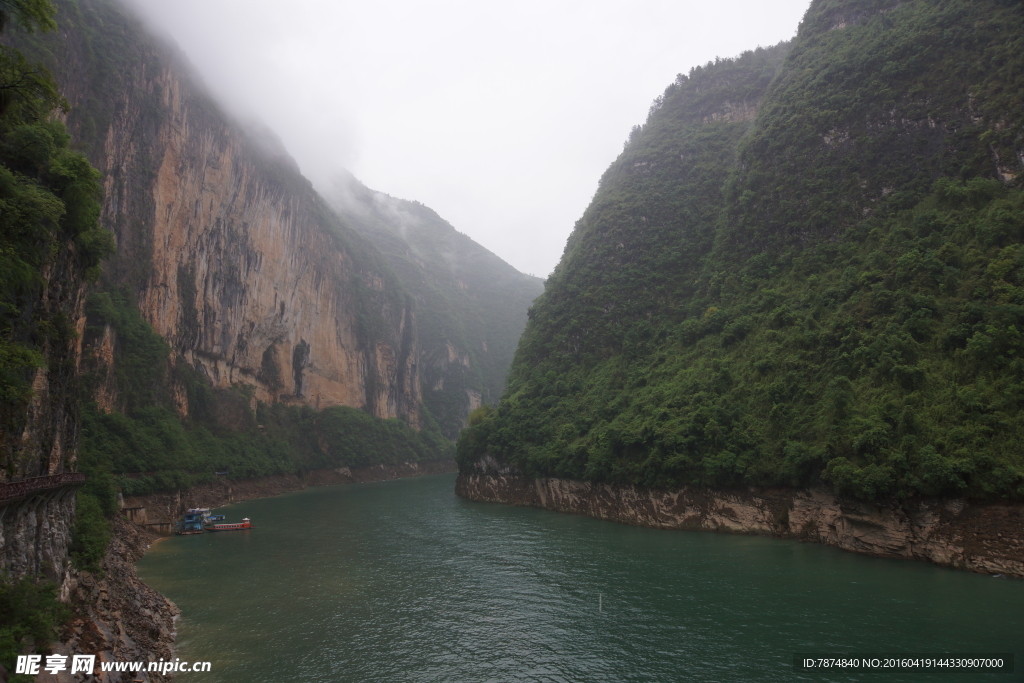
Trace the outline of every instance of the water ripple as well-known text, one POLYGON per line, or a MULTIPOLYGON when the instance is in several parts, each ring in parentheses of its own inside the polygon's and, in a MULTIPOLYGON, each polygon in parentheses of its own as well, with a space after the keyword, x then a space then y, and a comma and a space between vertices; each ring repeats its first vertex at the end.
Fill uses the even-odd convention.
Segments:
POLYGON ((182 659, 212 661, 212 673, 180 676, 181 683, 340 682, 494 682, 826 681, 1014 680, 1010 678, 883 674, 799 675, 790 666, 793 652, 994 652, 1022 647, 1015 636, 1024 630, 1024 582, 999 581, 916 563, 877 560, 816 546, 760 538, 641 529, 537 510, 473 503, 454 498, 450 475, 395 482, 314 489, 283 497, 240 504, 226 510, 231 517, 250 516, 259 527, 250 532, 174 538, 155 546, 139 565, 143 577, 182 607, 179 648, 182 659))

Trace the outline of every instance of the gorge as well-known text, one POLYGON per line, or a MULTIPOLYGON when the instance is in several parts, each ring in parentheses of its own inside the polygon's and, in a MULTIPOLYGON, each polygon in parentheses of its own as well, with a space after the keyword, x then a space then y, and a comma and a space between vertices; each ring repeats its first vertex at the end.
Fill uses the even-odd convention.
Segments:
MULTIPOLYGON (((5 23, 3 67, 42 78, 16 107, 0 97, 0 458, 0 600, 37 591, 49 611, 40 632, 0 623, 0 662, 6 667, 49 627, 55 653, 87 651, 106 661, 171 657, 177 607, 137 579, 132 567, 162 528, 186 507, 219 505, 288 492, 302 502, 359 497, 373 514, 387 518, 367 490, 409 494, 408 519, 432 510, 452 521, 445 546, 422 551, 433 565, 455 564, 456 536, 487 535, 453 512, 470 501, 536 507, 640 526, 809 541, 882 558, 916 559, 978 573, 1024 578, 1024 188, 1024 5, 1015 0, 813 0, 794 39, 693 68, 668 85, 605 174, 548 281, 520 273, 419 202, 390 197, 343 173, 331 191, 317 192, 271 132, 224 113, 184 59, 114 0, 55 0, 58 31, 19 32, 5 23), (416 484, 300 492, 307 487, 437 474, 416 484), (457 467, 456 500, 443 499, 437 481, 457 467), (31 64, 53 71, 52 85, 31 64)), ((601 546, 612 547, 651 532, 623 527, 601 546)), ((526 515, 543 527, 541 513, 500 508, 493 515, 526 515)), ((339 585, 375 566, 372 561, 337 579, 339 585)), ((397 543, 385 526, 372 543, 397 543)), ((23 20, 48 28, 46 11, 23 20)), ((411 554, 399 576, 415 575, 411 554)))
MULTIPOLYGON (((277 478, 287 487, 451 470, 452 442, 472 409, 498 396, 529 303, 543 288, 540 279, 521 274, 420 204, 393 199, 362 187, 331 205, 315 191, 270 132, 230 118, 207 93, 182 55, 152 35, 119 2, 56 2, 57 32, 44 2, 5 33, 4 68, 48 67, 55 81, 39 81, 48 101, 21 94, 30 114, 8 107, 3 116, 6 207, 31 206, 32 195, 10 197, 10 183, 51 182, 64 218, 26 214, 29 228, 16 227, 5 212, 3 251, 3 460, 0 478, 0 567, 8 581, 48 578, 76 612, 63 639, 110 659, 146 658, 168 648, 174 607, 135 580, 131 565, 153 538, 118 520, 123 506, 192 490, 245 489, 249 482, 277 478), (26 159, 20 142, 46 139, 51 159, 26 159), (79 186, 65 188, 62 164, 75 164, 79 186), (6 272, 39 272, 11 281, 6 272), (52 107, 61 121, 45 120, 52 107), (382 474, 359 474, 375 465, 382 474)), ((166 526, 181 510, 151 507, 149 526, 166 526)), ((3 650, 1 663, 10 670, 13 650, 3 650)))

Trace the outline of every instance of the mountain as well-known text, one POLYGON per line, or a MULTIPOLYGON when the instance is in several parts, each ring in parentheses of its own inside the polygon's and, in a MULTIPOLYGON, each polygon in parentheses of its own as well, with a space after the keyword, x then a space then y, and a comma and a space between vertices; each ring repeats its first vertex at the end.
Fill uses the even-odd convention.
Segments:
POLYGON ((454 228, 426 206, 370 190, 352 176, 340 178, 327 198, 343 220, 378 249, 407 292, 411 293, 418 312, 419 368, 423 401, 447 437, 454 440, 465 425, 468 413, 483 404, 496 403, 504 389, 507 372, 519 337, 526 323, 526 312, 531 302, 543 292, 543 282, 534 276, 522 274, 454 228))
POLYGON ((1024 498, 1024 198, 1024 4, 1005 0, 813 0, 794 40, 697 67, 670 84, 601 179, 599 190, 569 239, 563 258, 532 307, 498 411, 476 417, 457 445, 463 478, 509 472, 530 479, 556 478, 665 491, 687 486, 724 490, 773 487, 823 487, 851 500, 877 501, 925 496, 964 497, 978 501, 1024 498))
MULTIPOLYGON (((116 511, 118 495, 181 491, 205 483, 360 466, 451 458, 454 437, 474 407, 498 397, 529 302, 542 289, 539 280, 520 274, 420 205, 395 200, 357 211, 358 201, 337 211, 317 193, 271 133, 226 116, 179 52, 153 37, 123 6, 110 0, 58 0, 56 32, 6 33, 1 76, 6 84, 15 66, 30 74, 14 85, 37 83, 32 108, 6 95, 0 99, 0 198, 5 231, 0 245, 0 446, 0 503, 17 510, 3 517, 0 564, 16 577, 46 570, 59 582, 66 576, 69 544, 80 568, 94 568, 106 545, 103 517, 116 511), (406 215, 415 217, 407 243, 394 241, 406 215), (33 64, 46 65, 56 82, 47 81, 33 64)), ((45 2, 24 5, 46 17, 45 2)))

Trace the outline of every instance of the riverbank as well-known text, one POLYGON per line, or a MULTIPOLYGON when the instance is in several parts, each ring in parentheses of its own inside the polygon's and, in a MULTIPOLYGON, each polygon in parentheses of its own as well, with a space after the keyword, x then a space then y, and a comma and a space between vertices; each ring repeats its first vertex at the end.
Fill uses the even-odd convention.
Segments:
MULTIPOLYGON (((175 621, 180 611, 172 602, 140 580, 135 572, 135 564, 159 536, 123 519, 116 518, 111 521, 111 539, 106 555, 100 564, 102 571, 96 574, 84 571, 70 571, 61 589, 68 597, 72 615, 61 636, 61 642, 51 644, 51 654, 70 656, 77 654, 95 655, 97 671, 101 662, 144 662, 172 659, 174 653, 175 621)), ((103 672, 87 679, 110 683, 125 681, 142 681, 146 683, 162 683, 170 679, 157 672, 103 672)), ((71 676, 67 670, 53 675, 44 671, 35 677, 36 683, 68 683, 84 679, 81 675, 71 676)))
POLYGON ((1024 504, 997 504, 975 505, 960 499, 897 501, 873 503, 841 499, 823 489, 798 489, 718 491, 688 487, 670 491, 551 478, 533 479, 509 473, 458 475, 455 493, 468 500, 536 507, 646 527, 753 534, 815 542, 878 557, 926 560, 945 567, 1024 578, 1024 504))
MULTIPOLYGON (((61 642, 52 645, 52 654, 96 654, 97 663, 107 661, 128 662, 168 660, 174 657, 175 623, 179 610, 172 602, 139 579, 134 567, 152 543, 165 537, 153 530, 164 520, 176 518, 180 511, 192 507, 218 507, 246 500, 270 497, 315 486, 381 481, 457 471, 454 460, 431 461, 312 471, 302 476, 279 476, 206 485, 171 494, 155 494, 124 499, 125 513, 136 518, 135 522, 119 517, 112 520, 111 541, 101 565, 102 574, 70 571, 61 588, 62 594, 68 597, 73 614, 62 635, 61 642)), ((143 681, 147 683, 162 683, 171 679, 156 673, 102 673, 95 680, 110 683, 121 681, 143 681)), ((75 680, 64 672, 54 676, 45 672, 36 677, 36 683, 69 683, 75 680)))
POLYGON ((299 475, 280 475, 256 479, 216 482, 173 493, 162 493, 125 498, 122 507, 130 519, 143 526, 147 526, 165 534, 170 532, 169 525, 186 510, 192 508, 218 508, 242 501, 269 497, 317 486, 384 481, 426 475, 457 472, 457 466, 453 459, 391 464, 380 464, 358 468, 340 468, 315 470, 299 475))

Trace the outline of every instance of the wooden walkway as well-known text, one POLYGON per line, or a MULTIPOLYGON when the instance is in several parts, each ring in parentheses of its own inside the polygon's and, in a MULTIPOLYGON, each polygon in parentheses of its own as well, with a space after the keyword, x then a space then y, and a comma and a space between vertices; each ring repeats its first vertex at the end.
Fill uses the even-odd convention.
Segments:
POLYGON ((61 474, 29 478, 14 482, 0 483, 0 506, 13 501, 28 497, 34 494, 72 486, 80 486, 86 481, 86 476, 82 473, 65 473, 61 474))

